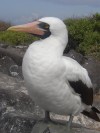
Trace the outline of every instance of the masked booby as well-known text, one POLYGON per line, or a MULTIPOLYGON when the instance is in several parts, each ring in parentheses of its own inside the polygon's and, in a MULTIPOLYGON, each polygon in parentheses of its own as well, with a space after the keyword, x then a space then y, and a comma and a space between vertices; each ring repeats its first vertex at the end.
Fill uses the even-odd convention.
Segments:
POLYGON ((46 115, 49 119, 49 113, 47 112, 53 112, 62 115, 69 115, 70 117, 68 124, 69 128, 71 124, 73 119, 73 116, 78 115, 80 112, 89 117, 95 120, 100 122, 100 120, 97 114, 98 113, 100 113, 100 111, 96 108, 92 106, 93 102, 93 87, 90 78, 89 78, 87 70, 80 65, 79 63, 72 59, 68 57, 63 56, 63 52, 67 44, 68 40, 68 34, 66 26, 63 22, 63 21, 57 18, 53 17, 45 17, 31 23, 11 27, 7 30, 10 30, 24 32, 30 33, 32 34, 40 37, 42 39, 32 43, 27 50, 24 56, 23 60, 22 69, 24 78, 27 85, 27 87, 29 94, 34 101, 46 111, 47 111, 46 115))

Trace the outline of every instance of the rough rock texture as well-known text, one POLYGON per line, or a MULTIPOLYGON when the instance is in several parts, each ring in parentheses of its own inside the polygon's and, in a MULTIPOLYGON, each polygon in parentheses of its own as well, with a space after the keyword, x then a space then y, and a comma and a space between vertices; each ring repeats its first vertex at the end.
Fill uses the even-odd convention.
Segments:
POLYGON ((85 58, 82 54, 78 53, 74 50, 70 50, 67 54, 64 54, 64 55, 72 58, 78 62, 78 63, 83 64, 85 60, 85 58))
POLYGON ((89 73, 89 77, 90 76, 95 89, 95 91, 100 93, 100 61, 98 61, 92 57, 87 57, 87 58, 84 63, 83 66, 84 67, 86 68, 89 73))
POLYGON ((22 69, 20 65, 19 67, 10 57, 6 56, 5 56, 1 58, 0 59, 0 72, 1 72, 10 76, 15 77, 19 79, 23 79, 22 73, 22 69))
POLYGON ((33 127, 36 122, 36 113, 33 111, 35 111, 35 105, 33 101, 31 99, 27 93, 26 88, 24 86, 24 81, 10 77, 4 74, 0 73, 0 133, 30 133, 33 127), (34 114, 34 112, 35 113, 35 117, 34 114))
MULTIPOLYGON (((49 123, 45 123, 42 121, 38 121, 44 118, 44 114, 43 110, 36 105, 34 103, 29 96, 25 87, 24 82, 25 81, 15 78, 13 78, 4 74, 0 73, 0 132, 3 133, 38 133, 37 129, 38 131, 39 129, 39 133, 60 133, 61 130, 61 133, 65 133, 67 129, 66 126, 66 120, 68 120, 68 117, 64 116, 56 115, 52 113, 51 116, 52 119, 57 121, 58 124, 49 123), (64 121, 64 125, 60 124, 59 123, 60 120, 64 121)), ((94 132, 95 131, 91 129, 96 129, 95 132, 96 133, 99 133, 96 130, 100 130, 100 123, 94 121, 85 117, 81 114, 80 115, 75 117, 73 123, 76 123, 75 125, 73 124, 72 129, 73 133, 77 131, 77 132, 84 133, 88 132, 89 133, 94 133, 94 132), (89 129, 87 129, 83 127, 91 128, 89 129), (82 128, 81 126, 82 124, 82 128)), ((97 104, 98 107, 100 107, 100 103, 96 101, 95 104, 97 104)))
MULTIPOLYGON (((53 123, 47 123, 49 124, 39 122, 37 123, 36 123, 31 133, 69 133, 68 128, 67 130, 67 126, 64 121, 63 123, 61 122, 59 122, 55 124, 53 123)), ((99 133, 100 131, 93 130, 89 129, 86 128, 81 126, 81 125, 76 124, 72 124, 72 128, 70 132, 73 133, 99 133)))
MULTIPOLYGON (((55 121, 56 119, 56 124, 54 123, 44 123, 42 119, 44 118, 44 111, 39 107, 35 104, 29 96, 25 86, 21 70, 21 67, 17 66, 17 65, 14 61, 14 60, 7 56, 1 56, 0 61, 0 133, 67 133, 66 120, 68 120, 68 116, 62 116, 51 113, 51 118, 55 121)), ((100 62, 98 62, 92 58, 92 60, 89 56, 88 59, 79 54, 72 50, 66 55, 75 59, 76 60, 85 67, 86 67, 89 72, 90 76, 92 76, 93 83, 96 84, 96 88, 99 89, 100 87, 99 81, 100 77, 100 62)), ((99 133, 100 131, 100 123, 92 120, 80 114, 79 116, 75 116, 73 121, 72 130, 73 133, 99 133)), ((95 96, 95 100, 94 103, 100 110, 100 96, 99 94, 95 96)), ((11 49, 16 50, 15 47, 11 49)), ((20 52, 19 48, 17 48, 18 51, 20 52)), ((24 51, 22 51, 22 54, 24 54, 24 51)))
POLYGON ((33 119, 35 118, 33 117, 28 114, 27 115, 25 114, 20 114, 22 113, 18 114, 18 112, 11 112, 13 113, 7 112, 9 113, 5 112, 4 113, 1 118, 0 121, 1 125, 0 123, 0 132, 3 133, 31 133, 31 131, 36 122, 37 121, 33 119))

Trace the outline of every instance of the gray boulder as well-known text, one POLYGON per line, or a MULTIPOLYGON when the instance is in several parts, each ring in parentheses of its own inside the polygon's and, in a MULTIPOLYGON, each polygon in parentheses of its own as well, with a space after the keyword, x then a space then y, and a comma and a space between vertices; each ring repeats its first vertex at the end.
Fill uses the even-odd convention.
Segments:
POLYGON ((100 94, 100 61, 97 60, 92 57, 87 57, 87 58, 84 63, 83 66, 84 67, 86 68, 88 72, 94 86, 96 94, 98 91, 100 94))
POLYGON ((82 54, 78 53, 74 50, 70 50, 67 54, 64 54, 64 55, 72 58, 78 62, 79 64, 83 64, 85 60, 85 58, 82 54))
POLYGON ((24 86, 24 82, 20 80, 12 78, 4 74, 0 73, 0 133, 30 133, 33 127, 36 122, 33 112, 34 112, 34 107, 35 109, 34 103, 31 99, 27 93, 26 88, 24 86))
MULTIPOLYGON (((68 117, 64 116, 61 116, 51 113, 51 118, 53 121, 53 123, 49 122, 50 123, 44 123, 43 118, 44 118, 44 114, 43 110, 36 105, 29 96, 25 87, 24 82, 24 81, 19 79, 8 76, 5 74, 0 73, 0 133, 55 133, 66 133, 67 131, 66 120, 68 120, 68 117)), ((75 116, 72 126, 72 131, 73 133, 77 132, 82 133, 99 133, 100 123, 94 121, 86 117, 84 117, 81 113, 79 116, 75 116)), ((98 102, 98 107, 100 107, 100 105, 98 102)), ((95 104, 97 103, 96 101, 95 104)))

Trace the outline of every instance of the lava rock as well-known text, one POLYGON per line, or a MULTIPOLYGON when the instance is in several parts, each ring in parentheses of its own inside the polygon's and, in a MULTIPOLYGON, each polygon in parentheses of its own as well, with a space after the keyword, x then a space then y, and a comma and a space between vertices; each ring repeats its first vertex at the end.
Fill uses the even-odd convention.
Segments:
POLYGON ((33 114, 34 110, 34 103, 28 95, 20 91, 9 89, 11 88, 4 89, 0 88, 0 132, 3 133, 30 133, 33 127, 36 122, 35 117, 33 114))
POLYGON ((84 63, 83 66, 84 67, 86 68, 92 81, 93 85, 95 89, 95 93, 98 92, 100 93, 100 61, 99 61, 92 57, 87 57, 87 58, 84 63))
POLYGON ((0 58, 0 72, 4 73, 5 74, 10 75, 10 71, 9 70, 12 65, 15 65, 15 63, 11 58, 7 56, 2 56, 4 57, 0 58))
POLYGON ((30 98, 29 96, 22 92, 17 91, 8 89, 4 89, 0 88, 0 132, 3 133, 30 133, 33 127, 36 122, 35 115, 33 114, 34 110, 34 103, 30 98))
POLYGON ((11 110, 16 110, 20 112, 24 112, 27 111, 31 113, 32 113, 32 109, 34 112, 34 103, 30 97, 28 97, 30 96, 22 92, 14 91, 16 90, 4 89, 0 88, 0 109, 1 111, 3 107, 4 110, 4 108, 11 110))
POLYGON ((5 48, 0 48, 0 57, 8 56, 9 57, 12 59, 13 59, 13 60, 17 65, 21 66, 22 65, 23 53, 25 52, 20 51, 16 48, 12 49, 14 48, 10 48, 4 49, 5 48))
POLYGON ((7 48, 8 46, 8 45, 1 43, 0 42, 0 47, 3 48, 7 48))
POLYGON ((0 133, 31 133, 31 131, 34 125, 37 121, 39 119, 40 119, 39 115, 37 108, 35 104, 29 96, 26 89, 24 85, 24 81, 19 79, 13 78, 4 74, 0 73, 0 133))
POLYGON ((22 72, 22 67, 17 65, 10 57, 6 56, 5 56, 1 58, 0 59, 0 72, 1 72, 8 75, 16 78, 20 78, 23 79, 22 72))
POLYGON ((29 116, 29 114, 25 115, 27 114, 23 114, 19 113, 19 114, 16 112, 10 112, 12 113, 8 112, 10 113, 4 112, 2 116, 0 118, 0 132, 3 133, 31 133, 31 131, 36 122, 32 116, 29 116))
POLYGON ((10 90, 8 89, 13 90, 26 93, 27 95, 27 91, 24 83, 24 80, 16 78, 11 77, 7 75, 0 72, 0 88, 6 89, 10 90))
MULTIPOLYGON (((56 123, 55 122, 53 123, 49 122, 49 123, 38 122, 38 124, 37 122, 33 128, 32 132, 30 133, 69 133, 67 126, 68 125, 64 122, 60 122, 56 123)), ((100 131, 88 129, 84 127, 81 126, 81 125, 74 123, 72 123, 71 133, 99 133, 100 131)))
POLYGON ((83 64, 85 60, 85 58, 82 54, 78 53, 74 50, 70 50, 66 55, 65 53, 65 56, 70 57, 77 61, 79 64, 83 64))

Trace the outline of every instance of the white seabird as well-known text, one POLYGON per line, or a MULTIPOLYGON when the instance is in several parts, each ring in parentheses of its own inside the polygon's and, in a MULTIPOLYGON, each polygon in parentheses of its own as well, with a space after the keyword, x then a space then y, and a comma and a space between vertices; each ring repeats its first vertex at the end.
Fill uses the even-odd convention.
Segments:
MULTIPOLYGON (((66 25, 60 19, 52 17, 46 17, 33 22, 22 25, 10 27, 8 30, 18 31, 25 32, 40 36, 42 39, 34 42, 30 45, 25 54, 23 60, 22 69, 24 78, 27 85, 27 87, 29 94, 34 101, 46 111, 53 112, 62 115, 70 115, 69 123, 68 126, 70 127, 72 120, 74 115, 78 115, 80 112, 89 117, 95 119, 95 120, 100 122, 100 120, 98 116, 97 115, 100 111, 94 107, 92 106, 93 102, 93 93, 92 84, 86 69, 82 67, 79 63, 72 59, 68 57, 63 56, 63 52, 67 44, 68 40, 68 33, 66 27, 66 25)), ((49 117, 47 113, 48 119, 49 117)))

